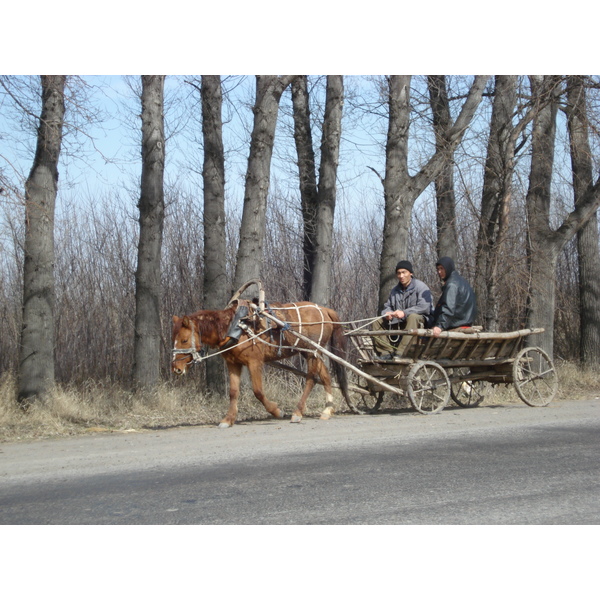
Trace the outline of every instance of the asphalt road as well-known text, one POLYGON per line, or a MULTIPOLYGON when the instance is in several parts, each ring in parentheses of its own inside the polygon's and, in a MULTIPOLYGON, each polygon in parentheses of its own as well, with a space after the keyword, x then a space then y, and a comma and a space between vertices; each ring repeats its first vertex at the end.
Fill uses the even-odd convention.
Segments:
POLYGON ((573 524, 600 524, 600 398, 583 401, 562 401, 540 409, 519 404, 465 409, 447 407, 440 415, 426 416, 410 413, 370 416, 337 416, 327 422, 309 419, 298 425, 272 420, 239 424, 229 430, 207 427, 105 434, 75 438, 0 445, 0 524, 573 524))

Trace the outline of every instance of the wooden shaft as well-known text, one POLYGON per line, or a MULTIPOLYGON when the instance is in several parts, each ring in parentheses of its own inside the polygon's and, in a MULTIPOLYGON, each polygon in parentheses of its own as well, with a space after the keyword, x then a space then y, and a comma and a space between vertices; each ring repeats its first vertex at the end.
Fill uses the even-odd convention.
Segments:
MULTIPOLYGON (((350 363, 325 349, 309 338, 291 329, 287 331, 314 347, 334 361, 339 363, 346 367, 365 379, 374 383, 392 393, 399 394, 401 390, 365 373, 350 363)), ((286 323, 270 314, 263 316, 267 316, 280 326, 285 327, 286 323)), ((255 309, 259 308, 254 305, 255 309)))

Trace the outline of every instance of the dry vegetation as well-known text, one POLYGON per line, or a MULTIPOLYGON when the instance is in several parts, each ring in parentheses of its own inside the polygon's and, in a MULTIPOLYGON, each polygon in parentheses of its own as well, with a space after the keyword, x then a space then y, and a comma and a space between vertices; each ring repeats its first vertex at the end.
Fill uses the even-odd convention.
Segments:
MULTIPOLYGON (((55 437, 63 437, 103 432, 119 432, 153 430, 167 428, 217 424, 226 412, 227 399, 205 396, 193 380, 173 380, 163 383, 154 395, 136 396, 118 384, 104 384, 93 382, 76 387, 59 386, 45 402, 34 405, 25 413, 15 402, 16 382, 13 376, 6 374, 0 378, 0 442, 21 441, 55 437)), ((586 398, 597 398, 600 394, 600 374, 596 371, 583 371, 569 363, 563 363, 558 367, 560 382, 558 401, 586 398)), ((265 387, 268 397, 275 398, 289 415, 298 401, 302 386, 300 379, 268 368, 265 379, 265 387)), ((248 385, 242 389, 239 405, 239 421, 265 420, 270 418, 254 397, 248 385)), ((508 404, 520 402, 512 386, 497 386, 483 404, 508 404)), ((316 418, 324 408, 324 395, 318 386, 309 397, 306 418, 316 418)), ((408 410, 409 404, 388 395, 381 410, 408 410)), ((340 395, 335 393, 339 413, 348 411, 340 395)))
MULTIPOLYGON (((228 399, 205 397, 199 371, 183 381, 169 377, 171 317, 204 308, 223 308, 200 305, 203 294, 203 210, 201 188, 189 175, 166 185, 166 210, 163 245, 161 319, 164 325, 160 362, 163 382, 155 394, 137 396, 130 392, 134 334, 136 249, 139 189, 125 187, 99 193, 63 190, 58 200, 55 227, 56 258, 55 361, 57 388, 50 397, 24 414, 14 402, 22 321, 24 206, 22 202, 0 202, 0 441, 80 434, 100 430, 115 431, 218 423, 225 413, 228 399)), ((377 316, 380 255, 383 242, 383 191, 376 185, 358 186, 349 177, 340 187, 333 246, 332 305, 344 321, 377 316)), ((303 230, 296 174, 287 179, 274 180, 269 196, 265 246, 261 277, 269 302, 302 300, 303 230)), ((557 269, 554 356, 560 367, 562 398, 597 396, 600 379, 596 372, 581 373, 574 365, 580 356, 580 315, 577 246, 575 239, 562 251, 557 269)), ((518 162, 512 197, 511 216, 498 273, 499 331, 511 331, 524 327, 529 276, 526 258, 528 160, 518 162)), ((461 175, 456 184, 457 264, 462 275, 474 282, 483 177, 482 169, 488 137, 475 131, 467 144, 454 155, 461 175)), ((434 265, 437 258, 436 202, 434 186, 430 186, 415 206, 411 224, 408 257, 415 267, 415 275, 429 285, 437 299, 440 291, 434 265)), ((240 199, 232 188, 227 203, 227 278, 232 287, 240 224, 240 199)), ((269 370, 266 392, 291 413, 302 388, 298 380, 269 370)), ((423 91, 414 125, 420 148, 416 160, 432 144, 427 92, 423 91)), ((269 417, 246 385, 240 400, 240 420, 264 419, 269 417)), ((571 193, 557 186, 555 222, 570 211, 571 193)), ((486 402, 520 402, 511 388, 499 387, 486 402)), ((324 396, 318 388, 309 399, 307 417, 318 416, 324 396)), ((292 164, 283 144, 276 153, 287 168, 292 164)), ((568 157, 568 139, 561 137, 564 157, 568 157)), ((288 144, 293 129, 288 105, 288 144)), ((346 406, 338 399, 341 411, 346 406)))

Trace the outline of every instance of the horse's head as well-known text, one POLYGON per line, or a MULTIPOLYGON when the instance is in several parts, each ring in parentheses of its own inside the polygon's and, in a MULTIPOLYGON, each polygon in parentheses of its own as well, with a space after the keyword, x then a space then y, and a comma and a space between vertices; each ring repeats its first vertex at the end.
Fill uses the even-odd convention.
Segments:
POLYGON ((185 374, 188 365, 192 364, 201 360, 201 341, 199 333, 194 325, 194 321, 187 316, 181 317, 173 316, 172 342, 173 346, 171 368, 173 373, 181 375, 185 374))

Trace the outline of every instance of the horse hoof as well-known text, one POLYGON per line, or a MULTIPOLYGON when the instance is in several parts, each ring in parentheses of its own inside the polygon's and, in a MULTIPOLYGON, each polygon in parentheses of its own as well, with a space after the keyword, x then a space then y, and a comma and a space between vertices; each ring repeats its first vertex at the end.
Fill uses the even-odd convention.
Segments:
POLYGON ((331 417, 333 413, 333 409, 329 407, 327 407, 323 412, 320 417, 320 420, 329 420, 331 417))
POLYGON ((232 426, 230 424, 225 422, 220 422, 222 423, 219 423, 218 427, 222 429, 229 428, 232 426))
POLYGON ((293 423, 297 423, 301 422, 302 418, 302 416, 301 415, 297 415, 293 414, 290 422, 293 423))

